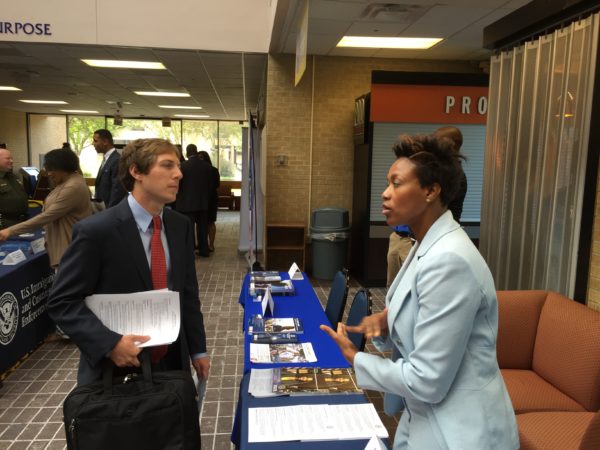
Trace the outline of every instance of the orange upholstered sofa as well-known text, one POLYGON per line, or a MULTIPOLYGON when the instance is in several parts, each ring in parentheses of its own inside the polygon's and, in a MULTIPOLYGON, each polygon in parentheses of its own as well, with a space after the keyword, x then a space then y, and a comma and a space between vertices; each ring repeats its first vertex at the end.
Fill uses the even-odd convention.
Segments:
POLYGON ((498 291, 499 319, 497 347, 498 360, 517 418, 522 450, 536 449, 553 450, 600 449, 600 313, 554 292, 540 291, 498 291))

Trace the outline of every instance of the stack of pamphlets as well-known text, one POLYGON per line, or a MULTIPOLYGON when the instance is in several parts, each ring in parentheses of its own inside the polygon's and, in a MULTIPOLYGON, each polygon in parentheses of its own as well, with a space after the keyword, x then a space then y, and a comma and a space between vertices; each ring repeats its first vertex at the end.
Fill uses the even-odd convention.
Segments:
POLYGON ((255 282, 264 282, 281 281, 281 277, 278 271, 252 271, 250 275, 250 281, 255 282))
POLYGON ((307 342, 306 343, 272 344, 250 343, 250 361, 253 363, 297 363, 316 362, 317 360, 314 350, 311 343, 307 342))
POLYGON ((353 370, 349 368, 323 368, 301 367, 291 367, 287 368, 261 369, 251 369, 249 388, 249 393, 255 397, 267 397, 281 395, 305 395, 328 394, 349 394, 362 393, 361 389, 357 386, 353 370))
POLYGON ((248 334, 265 334, 286 333, 301 334, 305 331, 299 318, 265 318, 258 314, 255 314, 250 317, 247 329, 248 329, 248 334))
POLYGON ((292 295, 296 292, 293 284, 291 280, 267 281, 252 281, 251 279, 249 289, 250 295, 254 297, 263 295, 267 288, 270 288, 271 294, 274 295, 292 295))

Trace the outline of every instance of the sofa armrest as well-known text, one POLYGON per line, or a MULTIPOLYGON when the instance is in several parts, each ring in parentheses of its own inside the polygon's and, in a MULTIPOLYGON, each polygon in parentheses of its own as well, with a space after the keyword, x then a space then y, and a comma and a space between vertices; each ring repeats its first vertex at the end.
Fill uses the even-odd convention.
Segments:
POLYGON ((547 297, 547 291, 523 290, 497 291, 499 315, 497 345, 497 359, 501 369, 515 369, 530 370, 532 366, 533 354, 540 314, 547 297))

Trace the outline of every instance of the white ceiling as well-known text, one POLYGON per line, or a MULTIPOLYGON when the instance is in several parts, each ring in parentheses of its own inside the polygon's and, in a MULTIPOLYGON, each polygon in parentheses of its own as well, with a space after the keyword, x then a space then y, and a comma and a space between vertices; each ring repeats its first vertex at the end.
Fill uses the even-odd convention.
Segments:
MULTIPOLYGON (((16 85, 23 92, 0 92, 0 107, 27 112, 58 113, 60 109, 90 109, 106 115, 114 115, 117 111, 124 116, 167 117, 184 113, 209 115, 211 119, 243 120, 247 110, 256 108, 266 66, 266 55, 253 53, 233 53, 170 49, 8 42, 0 42, 0 85, 16 85), (162 61, 168 70, 135 70, 91 68, 81 62, 81 58, 162 61), (185 90, 191 94, 190 98, 165 98, 136 96, 134 90, 185 90), (46 106, 21 103, 18 99, 65 100, 69 105, 46 106), (174 110, 157 108, 163 104, 201 106, 202 110, 174 110), (122 108, 106 101, 122 102, 122 108)), ((428 59, 487 60, 490 52, 481 48, 483 28, 525 4, 529 0, 448 0, 442 3, 390 0, 383 2, 368 0, 310 0, 308 54, 339 56, 428 59), (441 43, 426 51, 405 50, 343 49, 335 47, 342 35, 367 35, 445 38, 441 43)), ((271 53, 295 53, 296 24, 302 0, 278 0, 270 47, 271 53)), ((227 17, 227 26, 232 27, 231 17, 227 17)), ((204 20, 218 20, 206 16, 204 20)))

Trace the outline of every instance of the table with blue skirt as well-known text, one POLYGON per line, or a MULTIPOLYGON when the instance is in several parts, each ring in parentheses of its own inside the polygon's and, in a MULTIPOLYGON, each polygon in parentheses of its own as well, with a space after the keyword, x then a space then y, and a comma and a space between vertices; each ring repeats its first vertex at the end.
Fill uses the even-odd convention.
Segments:
POLYGON ((46 302, 54 276, 46 250, 34 255, 31 250, 31 241, 42 236, 41 230, 31 235, 16 236, 0 244, 0 254, 3 260, 6 254, 18 250, 22 250, 27 259, 15 265, 6 265, 0 264, 0 374, 10 368, 21 358, 33 349, 53 330, 54 326, 46 312, 46 302))
MULTIPOLYGON (((304 331, 299 337, 299 342, 311 342, 317 358, 315 363, 287 363, 265 364, 251 363, 249 359, 249 348, 251 337, 245 330, 252 315, 262 313, 260 302, 255 302, 249 291, 250 280, 249 274, 244 278, 238 302, 244 307, 244 317, 242 327, 245 337, 244 375, 240 387, 238 404, 231 437, 232 442, 240 449, 281 449, 283 445, 287 449, 363 449, 369 440, 359 440, 294 442, 248 443, 248 408, 284 406, 303 404, 355 404, 368 402, 364 394, 283 396, 264 398, 256 398, 249 394, 248 387, 251 368, 262 369, 280 367, 300 367, 345 368, 350 366, 343 356, 337 344, 324 332, 318 327, 322 324, 330 325, 319 300, 307 276, 303 274, 304 280, 292 280, 295 290, 294 295, 274 295, 275 311, 274 317, 282 318, 289 317, 300 318, 304 331)), ((280 273, 282 279, 289 279, 288 273, 280 273)))

